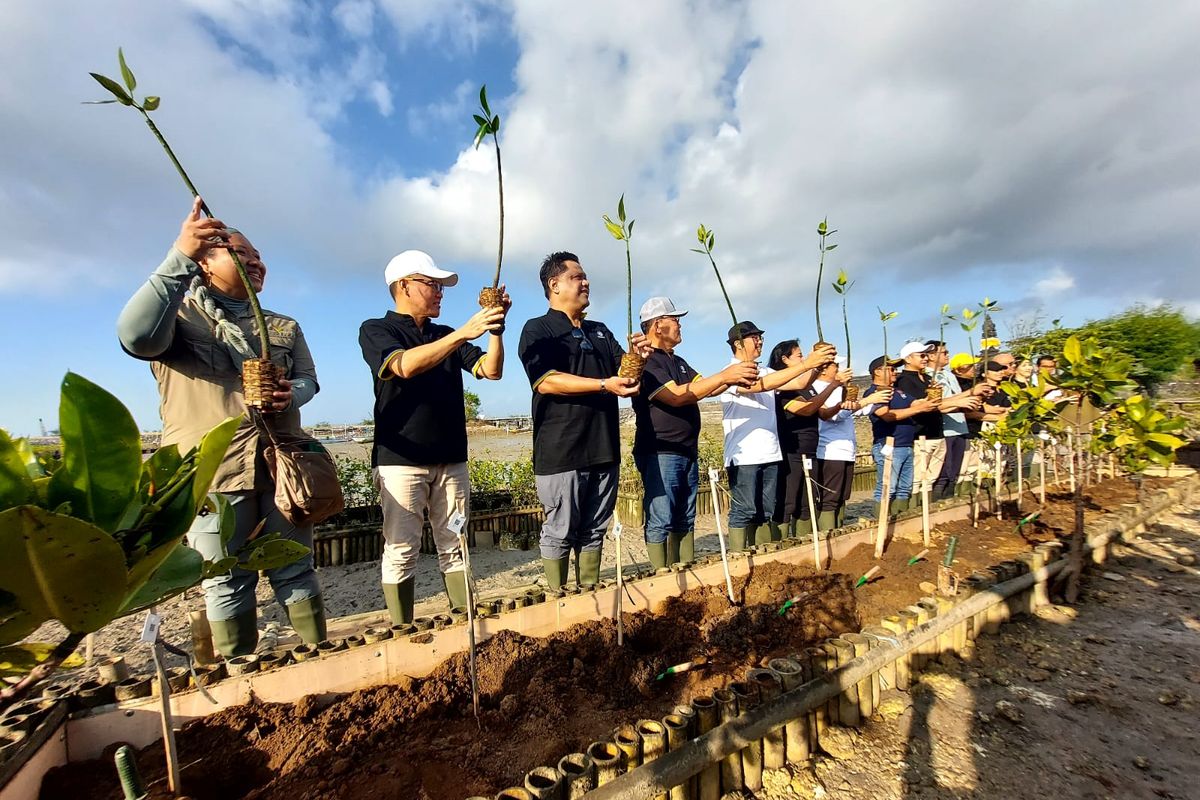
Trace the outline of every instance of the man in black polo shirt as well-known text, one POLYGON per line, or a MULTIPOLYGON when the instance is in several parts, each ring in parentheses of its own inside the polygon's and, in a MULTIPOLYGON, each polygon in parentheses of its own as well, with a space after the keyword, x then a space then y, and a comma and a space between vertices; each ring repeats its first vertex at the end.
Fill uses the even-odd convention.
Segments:
MULTIPOLYGON (((617 398, 635 396, 640 385, 632 379, 615 377, 624 351, 614 334, 603 323, 584 319, 591 287, 576 255, 563 251, 548 255, 541 265, 540 279, 550 306, 546 314, 526 321, 517 350, 533 389, 532 408, 534 443, 533 463, 538 494, 546 514, 540 541, 542 561, 550 589, 559 589, 566 580, 570 552, 576 553, 576 577, 581 587, 598 583, 604 535, 616 503, 619 456, 619 411, 617 398)), ((644 334, 635 334, 632 345, 649 354, 644 334)))
POLYGON ((749 386, 757 377, 757 366, 751 362, 736 362, 710 378, 702 378, 674 349, 683 341, 680 318, 688 312, 676 309, 669 297, 653 297, 646 301, 639 313, 642 330, 654 349, 645 363, 640 393, 631 399, 637 420, 633 454, 644 485, 644 533, 649 559, 654 567, 663 567, 678 562, 688 563, 694 558, 694 528, 699 480, 698 445, 701 423, 698 400, 723 391, 731 385, 749 386))
POLYGON ((499 380, 503 365, 502 329, 511 300, 504 293, 502 308, 481 309, 457 330, 431 321, 439 316, 445 287, 457 284, 457 274, 437 268, 430 255, 410 249, 393 258, 384 271, 395 308, 380 319, 369 319, 362 324, 359 338, 363 356, 373 372, 375 437, 372 452, 375 483, 382 501, 384 546, 381 561, 383 592, 392 621, 398 624, 412 621, 414 598, 413 576, 421 544, 424 516, 427 511, 451 608, 465 605, 468 597, 464 564, 452 518, 469 515, 469 488, 462 372, 466 370, 478 378, 499 380), (469 342, 489 333, 487 353, 469 342))

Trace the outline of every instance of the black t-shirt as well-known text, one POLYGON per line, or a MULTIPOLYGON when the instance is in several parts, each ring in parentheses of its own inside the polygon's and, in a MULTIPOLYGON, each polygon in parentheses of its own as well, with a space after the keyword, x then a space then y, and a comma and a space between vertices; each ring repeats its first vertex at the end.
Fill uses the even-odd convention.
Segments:
MULTIPOLYGON (((923 373, 904 369, 896 375, 894 389, 901 391, 914 400, 926 398, 931 379, 923 373)), ((915 438, 923 436, 929 439, 944 439, 942 415, 937 409, 912 416, 908 421, 915 426, 915 438)))
MULTIPOLYGON (((978 419, 972 419, 968 417, 966 420, 967 433, 966 435, 968 439, 980 438, 983 421, 978 419)), ((954 376, 958 383, 960 392, 970 391, 976 384, 975 378, 966 378, 956 375, 954 376)), ((993 400, 987 400, 988 403, 995 404, 993 400)))
POLYGON ((545 315, 528 320, 523 328, 518 347, 518 355, 535 390, 532 399, 535 474, 544 475, 616 464, 619 459, 619 409, 616 396, 608 392, 566 396, 537 393, 536 387, 549 373, 558 372, 599 379, 615 377, 624 351, 613 334, 603 323, 585 320, 578 330, 563 312, 551 309, 545 315))
POLYGON ((697 404, 691 403, 678 407, 671 406, 657 397, 663 387, 670 383, 683 386, 701 377, 682 357, 656 348, 647 359, 642 376, 640 393, 631 399, 636 419, 634 452, 639 455, 659 452, 674 453, 694 457, 698 457, 698 443, 701 426, 701 415, 697 404))
POLYGON ((803 402, 811 401, 819 393, 811 387, 803 390, 776 391, 777 426, 781 450, 784 454, 801 454, 815 456, 818 447, 819 433, 819 417, 817 412, 807 416, 790 413, 784 409, 786 405, 795 400, 803 402))
POLYGON ((467 341, 432 369, 410 378, 398 378, 390 370, 390 363, 403 350, 434 342, 452 333, 452 328, 429 321, 420 330, 411 316, 390 311, 382 318, 370 319, 361 324, 359 339, 364 359, 373 372, 375 399, 375 436, 372 452, 372 466, 408 465, 414 466, 466 462, 468 454, 462 372, 472 370, 483 356, 483 350, 467 341))

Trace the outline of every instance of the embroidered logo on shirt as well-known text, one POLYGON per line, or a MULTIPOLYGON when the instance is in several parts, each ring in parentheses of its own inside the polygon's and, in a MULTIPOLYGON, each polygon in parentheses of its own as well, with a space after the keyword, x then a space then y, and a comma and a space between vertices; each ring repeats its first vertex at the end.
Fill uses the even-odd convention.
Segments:
POLYGON ((602 339, 606 338, 602 330, 597 330, 594 335, 598 338, 602 339))

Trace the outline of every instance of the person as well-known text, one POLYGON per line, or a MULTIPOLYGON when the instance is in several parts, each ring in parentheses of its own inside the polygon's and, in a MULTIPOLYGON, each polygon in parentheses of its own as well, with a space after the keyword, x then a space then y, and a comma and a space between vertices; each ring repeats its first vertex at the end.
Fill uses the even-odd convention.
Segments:
MULTIPOLYGON (((603 323, 584 318, 590 302, 590 284, 576 254, 561 250, 544 258, 539 275, 549 306, 547 313, 524 323, 517 351, 532 388, 533 462, 537 492, 546 514, 540 537, 541 560, 549 587, 557 591, 566 581, 571 553, 575 553, 576 579, 580 587, 598 584, 604 536, 615 507, 620 454, 618 397, 634 397, 641 389, 637 379, 616 376, 624 350, 611 330, 603 323)), ((645 358, 651 349, 643 333, 631 336, 631 346, 645 358)))
POLYGON ((1017 357, 1014 362, 1013 369, 1012 382, 1022 388, 1028 388, 1036 383, 1034 376, 1034 365, 1028 358, 1022 357, 1017 357))
POLYGON ((822 368, 811 386, 818 393, 826 392, 827 397, 818 413, 819 419, 817 457, 817 477, 821 490, 818 502, 818 530, 830 530, 844 525, 845 505, 849 498, 852 490, 856 452, 856 437, 854 419, 856 412, 889 400, 891 389, 877 389, 856 401, 845 400, 844 386, 850 380, 850 371, 843 368, 840 358, 822 368), (832 393, 826 391, 830 386, 834 386, 832 393))
POLYGON ((500 380, 504 355, 502 327, 511 302, 501 286, 502 306, 479 310, 457 329, 437 323, 445 290, 458 284, 458 274, 439 268, 428 253, 408 249, 391 258, 383 273, 394 306, 383 317, 368 319, 360 325, 359 340, 362 355, 373 376, 375 432, 371 460, 383 515, 382 591, 393 624, 412 622, 415 597, 415 577, 426 514, 431 528, 443 583, 451 608, 465 607, 469 599, 464 559, 457 534, 469 515, 468 453, 462 372, 468 372, 479 379, 500 380), (471 342, 486 334, 487 353, 471 342))
POLYGON ((699 473, 698 461, 701 418, 698 401, 733 385, 749 386, 758 376, 754 363, 736 362, 710 378, 701 376, 675 351, 683 339, 681 318, 688 312, 678 309, 669 297, 652 297, 643 304, 639 312, 642 331, 653 349, 646 361, 641 382, 641 391, 632 398, 636 424, 633 454, 643 485, 644 535, 649 559, 653 567, 660 568, 679 562, 688 563, 694 558, 694 534, 699 473))
MULTIPOLYGON (((970 493, 975 485, 981 461, 981 428, 984 420, 988 418, 988 401, 991 396, 990 392, 982 396, 983 404, 979 410, 963 410, 965 432, 961 434, 963 446, 962 460, 954 493, 970 493)), ((950 359, 949 366, 954 380, 955 392, 969 391, 980 383, 980 379, 976 371, 980 360, 967 353, 959 352, 950 359)))
MULTIPOLYGON (((830 381, 820 394, 812 388, 776 391, 776 412, 779 441, 783 457, 778 485, 780 495, 776 503, 775 519, 777 524, 786 526, 782 534, 793 539, 804 532, 797 530, 801 522, 810 522, 811 518, 805 476, 804 459, 808 459, 815 479, 815 462, 818 445, 819 410, 838 385, 830 381)), ((768 362, 769 368, 780 372, 802 361, 804 354, 797 339, 790 339, 779 343, 772 349, 768 362)))
POLYGON ((912 418, 937 408, 933 402, 923 397, 917 398, 895 389, 895 368, 905 363, 900 359, 892 360, 880 355, 869 364, 872 382, 867 391, 868 395, 890 391, 886 398, 873 405, 868 412, 872 427, 872 457, 876 467, 876 483, 874 497, 877 519, 880 515, 884 485, 888 487, 890 517, 908 510, 913 486, 913 466, 915 430, 912 418), (885 449, 888 437, 892 438, 892 463, 886 480, 884 474, 887 457, 885 449))
MULTIPOLYGON (((183 452, 197 445, 205 433, 228 417, 247 415, 241 373, 242 361, 259 357, 252 343, 259 339, 247 292, 237 272, 232 253, 240 260, 256 293, 262 290, 268 270, 246 235, 200 213, 204 202, 197 196, 167 257, 125 305, 117 322, 118 337, 125 352, 148 363, 159 387, 163 446, 176 445, 183 452)), ((232 507, 235 521, 232 537, 223 544, 219 514, 200 511, 187 534, 188 544, 210 562, 239 551, 258 527, 310 548, 308 556, 264 572, 295 630, 306 643, 315 644, 325 638, 326 628, 322 597, 311 554, 313 527, 291 525, 274 505, 275 488, 262 454, 268 443, 257 425, 245 416, 210 484, 210 497, 222 496, 232 507)), ((264 310, 269 337, 269 359, 284 370, 270 405, 262 411, 262 422, 281 438, 304 436, 299 411, 319 390, 314 363, 300 325, 292 317, 264 310)), ((256 598, 257 572, 235 567, 226 573, 205 579, 202 584, 214 645, 225 658, 253 653, 258 641, 256 598)))
MULTIPOLYGON (((776 390, 802 390, 812 384, 815 368, 830 362, 836 353, 834 347, 827 343, 818 343, 809 355, 792 366, 777 372, 769 367, 760 370, 758 379, 749 386, 732 386, 721 394, 724 438, 724 459, 731 495, 728 521, 730 549, 739 550, 782 537, 774 512, 779 490, 777 485, 782 454, 779 442, 775 395, 776 390), (768 530, 760 539, 758 531, 765 522, 768 530)), ((762 355, 763 331, 751 321, 741 321, 730 328, 727 339, 733 355, 731 363, 754 363, 762 355)))
MULTIPOLYGON (((933 340, 925 343, 932 347, 928 364, 934 382, 942 387, 943 402, 948 410, 942 412, 942 425, 944 456, 941 469, 933 483, 932 500, 948 499, 954 495, 959 481, 966 452, 968 431, 965 410, 975 404, 969 398, 990 396, 993 389, 973 383, 969 386, 963 387, 953 372, 953 361, 944 342, 933 340)), ((964 358, 972 364, 976 361, 965 353, 955 355, 961 366, 964 358)))
POLYGON ((1039 384, 1045 383, 1053 386, 1055 375, 1057 371, 1057 359, 1052 355, 1044 354, 1036 357, 1036 380, 1039 384))

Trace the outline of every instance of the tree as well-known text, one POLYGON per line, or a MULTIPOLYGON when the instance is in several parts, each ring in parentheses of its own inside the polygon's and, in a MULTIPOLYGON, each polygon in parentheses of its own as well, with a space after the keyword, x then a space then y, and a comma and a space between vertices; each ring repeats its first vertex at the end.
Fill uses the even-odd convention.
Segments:
POLYGON ((477 394, 469 390, 464 390, 464 404, 467 421, 474 421, 479 419, 479 413, 481 405, 481 400, 477 394))

